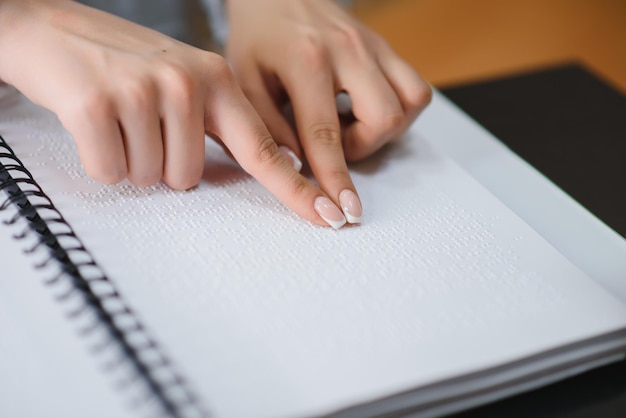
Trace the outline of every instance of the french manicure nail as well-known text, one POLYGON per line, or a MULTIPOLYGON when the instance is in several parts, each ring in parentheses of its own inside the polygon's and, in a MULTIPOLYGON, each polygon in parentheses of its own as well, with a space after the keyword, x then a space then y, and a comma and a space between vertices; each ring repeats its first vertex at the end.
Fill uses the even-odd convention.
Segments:
POLYGON ((360 201, 357 195, 352 191, 347 189, 340 192, 339 199, 343 212, 348 223, 353 224, 362 223, 362 206, 360 201))
POLYGON ((332 228, 337 229, 341 228, 346 222, 346 220, 344 216, 339 209, 329 198, 320 196, 315 200, 314 205, 315 210, 332 228))
POLYGON ((301 161, 293 151, 289 148, 283 145, 279 146, 280 151, 291 160, 295 170, 299 172, 300 172, 303 166, 302 162, 301 161))

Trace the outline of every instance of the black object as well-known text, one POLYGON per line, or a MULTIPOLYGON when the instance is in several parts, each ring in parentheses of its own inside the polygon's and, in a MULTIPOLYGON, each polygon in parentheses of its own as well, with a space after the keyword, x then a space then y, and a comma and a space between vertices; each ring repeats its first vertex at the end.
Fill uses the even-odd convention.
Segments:
POLYGON ((626 238, 626 97, 621 94, 577 64, 557 68, 463 86, 444 89, 443 93, 508 146, 618 233, 626 238))
MULTIPOLYGON (((499 139, 618 233, 626 238, 626 97, 606 84, 579 65, 569 65, 489 81, 442 89, 443 93, 499 139)), ((622 361, 543 388, 456 415, 455 418, 494 417, 626 417, 626 361, 622 361)))

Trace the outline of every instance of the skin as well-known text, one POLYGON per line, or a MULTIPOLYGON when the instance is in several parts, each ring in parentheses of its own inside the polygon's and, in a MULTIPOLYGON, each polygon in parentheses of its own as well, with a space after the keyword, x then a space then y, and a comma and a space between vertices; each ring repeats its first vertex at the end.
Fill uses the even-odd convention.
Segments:
POLYGON ((347 189, 356 192, 348 171, 346 161, 357 161, 369 156, 404 132, 430 101, 431 89, 411 67, 397 56, 382 38, 358 22, 332 0, 227 0, 231 29, 227 49, 236 76, 246 95, 258 111, 278 143, 288 146, 302 158, 306 158, 322 189, 337 203, 340 191, 347 189), (348 92, 352 101, 352 109, 356 120, 342 130, 335 102, 335 95, 342 91, 348 92), (295 131, 280 113, 280 108, 286 97, 290 98, 294 108, 296 127, 295 131))
POLYGON ((179 42, 157 32, 68 0, 0 0, 0 79, 12 85, 34 102, 56 113, 63 125, 74 136, 82 164, 90 177, 109 185, 128 179, 137 186, 148 186, 161 180, 174 189, 186 190, 199 183, 204 168, 204 133, 218 140, 246 171, 300 216, 318 225, 328 225, 313 208, 316 197, 327 196, 338 206, 341 190, 355 190, 345 162, 367 157, 405 131, 430 100, 430 87, 405 63, 397 57, 380 37, 361 25, 330 0, 229 0, 228 9, 231 28, 228 51, 233 71, 223 57, 179 42), (336 92, 349 91, 356 120, 342 131, 334 101, 336 92), (294 169, 290 160, 280 152, 277 145, 285 145, 308 162, 320 187, 314 185, 294 169), (287 96, 292 99, 297 129, 293 130, 279 111, 287 96))

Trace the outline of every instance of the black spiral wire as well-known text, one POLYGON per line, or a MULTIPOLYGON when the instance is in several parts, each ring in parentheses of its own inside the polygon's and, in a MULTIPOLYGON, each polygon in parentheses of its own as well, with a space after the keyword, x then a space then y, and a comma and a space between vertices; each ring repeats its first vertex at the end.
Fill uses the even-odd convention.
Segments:
POLYGON ((56 294, 56 301, 67 302, 75 296, 80 296, 78 306, 67 311, 67 317, 77 321, 82 318, 87 318, 87 324, 79 328, 79 334, 86 337, 100 332, 101 340, 89 348, 96 355, 116 347, 118 356, 104 365, 106 370, 113 371, 127 364, 131 373, 126 379, 119 379, 117 386, 121 389, 144 382, 145 395, 131 403, 139 409, 142 404, 156 401, 159 414, 174 417, 204 417, 209 415, 158 344, 143 325, 112 282, 108 279, 72 228, 3 138, 0 135, 0 190, 4 190, 7 196, 0 204, 0 214, 12 207, 17 210, 14 215, 2 222, 10 227, 24 220, 27 226, 20 232, 13 235, 16 240, 26 240, 34 235, 34 243, 23 251, 27 254, 34 254, 44 248, 47 256, 41 261, 34 264, 36 269, 44 269, 54 265, 59 272, 44 280, 45 285, 53 287, 65 287, 62 292, 56 294))

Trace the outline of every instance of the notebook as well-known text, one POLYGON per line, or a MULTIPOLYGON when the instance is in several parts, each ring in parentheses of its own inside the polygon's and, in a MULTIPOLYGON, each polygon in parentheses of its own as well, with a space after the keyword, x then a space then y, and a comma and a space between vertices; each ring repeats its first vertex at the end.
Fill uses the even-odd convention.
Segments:
POLYGON ((7 87, 0 92, 0 183, 4 193, 1 204, 0 249, 3 267, 0 284, 0 416, 192 416, 237 417, 380 416, 406 414, 437 417, 539 386, 622 358, 626 345, 626 305, 586 275, 444 153, 438 139, 421 131, 419 120, 401 140, 369 160, 350 167, 366 212, 363 225, 335 231, 314 226, 292 214, 215 146, 207 141, 205 172, 199 187, 180 193, 161 185, 141 189, 128 184, 106 187, 85 177, 72 140, 55 117, 7 87))

